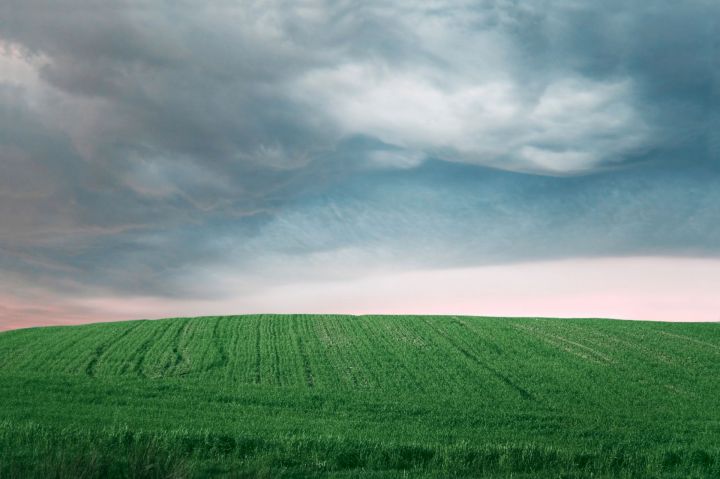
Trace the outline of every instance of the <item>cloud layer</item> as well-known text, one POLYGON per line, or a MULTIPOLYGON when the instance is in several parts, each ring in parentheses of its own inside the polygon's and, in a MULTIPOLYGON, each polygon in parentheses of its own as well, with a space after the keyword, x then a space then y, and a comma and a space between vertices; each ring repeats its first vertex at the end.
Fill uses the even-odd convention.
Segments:
POLYGON ((720 6, 700 0, 674 5, 659 2, 590 4, 568 0, 533 2, 324 2, 249 1, 201 6, 188 3, 7 0, 0 5, 0 147, 0 285, 18 301, 30 294, 94 296, 225 297, 280 285, 284 278, 343 278, 388 268, 434 268, 607 255, 719 256, 720 100, 720 6), (230 270, 244 279, 225 285, 230 270))

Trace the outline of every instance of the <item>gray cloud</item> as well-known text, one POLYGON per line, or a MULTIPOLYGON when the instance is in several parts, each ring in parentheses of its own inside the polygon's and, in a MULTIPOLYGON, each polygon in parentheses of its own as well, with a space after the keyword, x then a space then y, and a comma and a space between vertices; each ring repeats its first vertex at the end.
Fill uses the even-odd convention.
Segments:
POLYGON ((718 254, 717 191, 720 164, 718 42, 719 7, 712 2, 587 4, 573 1, 517 2, 248 2, 198 6, 185 3, 6 0, 0 6, 0 153, 0 266, 5 282, 20 287, 31 282, 49 289, 173 295, 210 294, 189 279, 225 267, 257 272, 336 252, 341 261, 436 265, 511 261, 573 255, 634 254, 718 254))

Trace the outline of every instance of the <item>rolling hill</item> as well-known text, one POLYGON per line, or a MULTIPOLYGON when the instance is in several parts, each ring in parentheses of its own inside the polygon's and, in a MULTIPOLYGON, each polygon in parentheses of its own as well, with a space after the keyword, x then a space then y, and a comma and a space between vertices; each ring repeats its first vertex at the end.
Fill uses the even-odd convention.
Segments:
POLYGON ((629 322, 608 320, 403 316, 259 315, 251 316, 184 318, 14 330, 0 334, 0 477, 334 477, 720 477, 720 324, 629 322))

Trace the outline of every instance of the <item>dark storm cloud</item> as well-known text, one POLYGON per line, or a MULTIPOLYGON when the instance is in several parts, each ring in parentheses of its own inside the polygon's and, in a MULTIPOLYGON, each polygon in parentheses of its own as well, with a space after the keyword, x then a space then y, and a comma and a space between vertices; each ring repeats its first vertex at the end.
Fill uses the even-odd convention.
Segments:
POLYGON ((668 2, 613 2, 567 9, 558 16, 551 9, 533 27, 520 34, 535 68, 542 68, 540 64, 561 64, 573 70, 595 78, 609 78, 620 75, 632 77, 638 88, 638 108, 655 126, 658 146, 689 146, 693 148, 699 143, 710 150, 701 154, 679 155, 678 162, 695 162, 718 161, 718 151, 712 144, 720 97, 720 23, 718 19, 720 8, 715 2, 695 1, 679 5, 668 2))
POLYGON ((190 294, 199 290, 191 279, 195 273, 229 265, 249 272, 275 257, 302 259, 323 252, 365 249, 379 253, 377 260, 432 265, 492 262, 576 255, 633 254, 718 254, 717 197, 719 139, 718 6, 711 2, 614 2, 595 5, 569 1, 520 3, 510 2, 247 2, 202 6, 187 3, 6 0, 0 6, 0 261, 4 282, 86 291, 92 288, 134 294, 190 294))

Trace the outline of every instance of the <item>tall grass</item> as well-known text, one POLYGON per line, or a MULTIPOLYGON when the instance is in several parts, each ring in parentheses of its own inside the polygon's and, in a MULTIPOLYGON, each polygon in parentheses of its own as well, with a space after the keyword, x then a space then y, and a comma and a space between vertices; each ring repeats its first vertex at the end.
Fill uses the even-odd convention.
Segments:
POLYGON ((334 473, 373 473, 388 476, 411 472, 415 474, 440 474, 444 476, 556 475, 594 477, 718 477, 720 473, 720 449, 639 449, 621 445, 607 445, 599 449, 587 450, 528 444, 460 444, 432 446, 291 437, 273 440, 174 430, 152 433, 134 432, 126 428, 96 430, 72 428, 54 428, 33 423, 17 424, 2 422, 0 426, 0 477, 32 477, 85 478, 108 477, 165 478, 198 477, 213 474, 247 475, 266 474, 292 475, 334 473))

